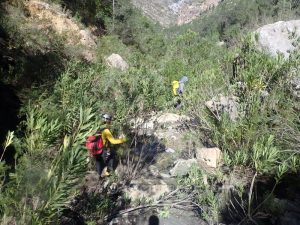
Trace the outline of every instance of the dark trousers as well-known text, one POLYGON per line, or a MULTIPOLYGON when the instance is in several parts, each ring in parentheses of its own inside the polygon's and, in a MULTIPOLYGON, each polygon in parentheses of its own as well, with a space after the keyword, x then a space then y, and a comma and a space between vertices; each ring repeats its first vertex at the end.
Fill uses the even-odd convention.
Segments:
POLYGON ((110 172, 114 170, 114 163, 115 155, 115 151, 104 150, 103 153, 98 155, 94 156, 96 163, 96 170, 99 175, 101 175, 103 169, 107 166, 108 168, 108 172, 110 172))
POLYGON ((182 104, 181 96, 176 96, 174 100, 174 108, 178 109, 181 108, 182 104))
POLYGON ((96 164, 96 170, 99 175, 101 175, 102 171, 105 167, 106 166, 103 156, 103 152, 102 154, 96 155, 94 156, 96 164))
POLYGON ((106 166, 108 167, 108 172, 112 172, 114 170, 115 166, 115 156, 116 158, 115 151, 113 150, 106 150, 105 152, 104 150, 105 162, 106 166))

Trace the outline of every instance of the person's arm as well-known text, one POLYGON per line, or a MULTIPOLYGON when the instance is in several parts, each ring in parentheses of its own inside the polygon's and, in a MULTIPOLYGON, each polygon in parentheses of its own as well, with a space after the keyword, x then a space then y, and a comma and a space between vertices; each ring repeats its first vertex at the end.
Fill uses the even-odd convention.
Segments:
POLYGON ((109 129, 105 129, 103 132, 103 134, 108 141, 112 144, 121 144, 127 141, 127 139, 126 138, 122 138, 118 139, 114 138, 109 129))

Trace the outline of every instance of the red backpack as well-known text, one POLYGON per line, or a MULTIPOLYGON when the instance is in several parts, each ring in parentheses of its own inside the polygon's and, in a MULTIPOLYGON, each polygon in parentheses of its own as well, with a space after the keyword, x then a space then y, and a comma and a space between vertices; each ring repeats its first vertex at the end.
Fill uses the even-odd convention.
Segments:
POLYGON ((103 141, 101 135, 97 136, 90 136, 86 137, 86 141, 85 145, 88 150, 89 150, 90 154, 94 155, 98 155, 102 153, 103 151, 103 146, 104 148, 103 141))

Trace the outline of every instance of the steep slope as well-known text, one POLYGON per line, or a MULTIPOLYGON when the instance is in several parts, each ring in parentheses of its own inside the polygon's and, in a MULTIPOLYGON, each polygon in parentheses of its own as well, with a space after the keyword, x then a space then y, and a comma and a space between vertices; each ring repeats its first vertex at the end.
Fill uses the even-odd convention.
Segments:
POLYGON ((202 1, 196 0, 163 0, 165 1, 157 0, 150 1, 138 0, 132 0, 132 2, 136 7, 141 8, 145 15, 158 22, 163 26, 166 27, 173 25, 180 25, 188 23, 192 21, 198 17, 202 13, 217 5, 222 0, 200 0, 202 1))
MULTIPOLYGON (((299 116, 300 102, 291 96, 286 78, 300 72, 299 60, 284 61, 272 58, 256 50, 248 38, 232 48, 216 44, 218 39, 207 35, 203 38, 200 33, 193 30, 169 37, 168 41, 162 42, 155 30, 151 30, 152 23, 139 15, 133 19, 120 16, 114 20, 130 29, 134 25, 140 29, 126 31, 138 41, 130 46, 124 46, 119 37, 105 36, 99 41, 102 45, 97 49, 102 54, 126 51, 132 56, 127 58, 130 68, 119 70, 104 66, 104 61, 93 64, 70 61, 58 78, 52 81, 47 77, 43 86, 33 89, 21 110, 25 118, 22 124, 23 133, 16 133, 13 139, 20 160, 15 160, 16 170, 10 174, 11 181, 0 192, 0 217, 7 224, 80 224, 143 225, 156 224, 175 225, 216 224, 249 224, 254 220, 258 224, 286 224, 298 216, 300 198, 297 193, 300 178, 293 183, 283 182, 291 174, 295 176, 300 167, 299 148, 300 127, 299 116), (125 133, 130 141, 117 150, 118 164, 114 174, 106 179, 100 179, 84 145, 85 137, 94 133, 99 127, 102 112, 114 113, 113 132, 114 136, 125 133), (185 74, 189 77, 182 100, 182 109, 174 109, 170 83, 185 74), (241 53, 236 76, 231 77, 232 62, 236 52, 241 53), (137 44, 150 46, 142 51, 137 44), (208 110, 207 100, 213 108, 208 110), (284 201, 288 197, 296 200, 284 201), (143 18, 148 22, 140 23, 143 18), (163 53, 157 54, 158 49, 163 53)), ((80 39, 80 31, 84 26, 69 20, 68 15, 60 15, 61 9, 47 9, 48 4, 39 2, 33 6, 27 5, 37 1, 26 1, 29 14, 25 20, 32 20, 42 32, 45 25, 50 30, 45 36, 55 33, 70 45, 76 45, 80 39)), ((187 22, 201 10, 199 1, 169 1, 167 6, 156 0, 143 4, 139 1, 140 6, 155 11, 155 18, 160 17, 163 23, 170 25, 187 22)), ((0 161, 0 172, 7 173, 11 172, 3 167, 0 161)), ((203 11, 211 3, 216 1, 206 1, 207 5, 202 5, 203 11)), ((212 18, 210 26, 218 23, 212 18)), ((36 75, 43 75, 44 67, 36 75)), ((29 62, 27 67, 33 67, 34 62, 29 62)), ((37 45, 34 38, 31 46, 37 45)), ((48 52, 55 51, 49 47, 48 52)), ((199 26, 195 21, 192 25, 199 26)), ((244 9, 238 12, 244 14, 244 9)))
POLYGON ((77 46, 79 49, 79 54, 85 59, 89 61, 95 61, 95 54, 94 49, 96 46, 96 37, 92 35, 90 31, 86 28, 79 24, 71 17, 65 12, 57 5, 52 5, 44 2, 31 0, 25 2, 25 8, 29 14, 27 21, 30 27, 30 24, 38 23, 37 29, 40 30, 51 29, 58 34, 66 37, 66 44, 69 46, 77 46))

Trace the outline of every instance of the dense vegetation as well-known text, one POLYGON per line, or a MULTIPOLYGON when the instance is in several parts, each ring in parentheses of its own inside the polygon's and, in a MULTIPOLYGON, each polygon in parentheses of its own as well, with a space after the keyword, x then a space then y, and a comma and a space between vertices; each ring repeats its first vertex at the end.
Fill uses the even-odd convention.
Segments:
MULTIPOLYGON (((87 153, 82 144, 85 137, 99 126, 99 115, 103 112, 112 112, 116 117, 115 132, 129 132, 126 128, 131 118, 144 115, 152 111, 168 110, 172 107, 171 82, 186 73, 189 77, 184 106, 181 112, 192 117, 197 123, 197 139, 220 147, 224 153, 224 162, 231 172, 238 168, 241 173, 251 170, 249 182, 256 177, 266 177, 274 181, 274 189, 287 174, 298 174, 300 165, 299 146, 300 125, 299 110, 299 101, 292 95, 289 84, 289 78, 299 74, 300 55, 295 52, 287 61, 280 57, 272 58, 256 50, 254 46, 255 36, 245 35, 244 31, 275 20, 296 18, 300 16, 299 0, 225 1, 214 10, 204 15, 192 24, 163 30, 157 25, 142 16, 138 11, 131 8, 127 1, 116 1, 114 12, 110 1, 48 1, 61 4, 71 10, 75 17, 89 26, 98 25, 99 32, 96 63, 87 63, 72 55, 72 49, 65 49, 64 39, 53 33, 44 34, 34 27, 24 28, 24 19, 26 15, 21 1, 8 1, 6 9, 1 9, 0 27, 1 35, 1 82, 6 85, 13 84, 23 102, 19 114, 22 120, 17 129, 8 132, 4 145, 3 152, 10 151, 9 145, 15 148, 14 163, 5 163, 2 154, 0 165, 0 215, 4 225, 14 220, 19 224, 57 224, 70 202, 78 193, 78 187, 88 169, 87 153), (216 120, 203 104, 218 94, 238 96, 242 115, 234 124, 225 114, 220 120, 216 120), (131 69, 125 71, 114 70, 104 65, 103 57, 116 51, 128 61, 131 69), (239 73, 235 84, 230 84, 232 60, 236 53, 240 53, 247 65, 239 73), (220 40, 226 42, 224 47, 215 45, 220 40), (266 97, 261 97, 264 91, 270 94, 266 97), (238 83, 243 83, 242 90, 238 83)), ((222 182, 222 175, 209 179, 210 188, 201 185, 202 172, 194 168, 188 178, 179 179, 179 185, 196 189, 197 203, 207 207, 202 215, 207 221, 212 223, 218 220, 221 209, 214 194, 213 183, 222 182)), ((249 187, 241 187, 240 204, 245 206, 244 212, 231 219, 238 221, 251 221, 258 211, 273 213, 263 208, 263 201, 252 202, 247 193, 249 187)), ((93 218, 102 219, 114 205, 108 197, 103 200, 103 196, 93 196, 103 201, 94 202, 90 209, 90 214, 85 215, 86 222, 93 224, 93 218)), ((272 192, 264 199, 269 201, 272 192)))

